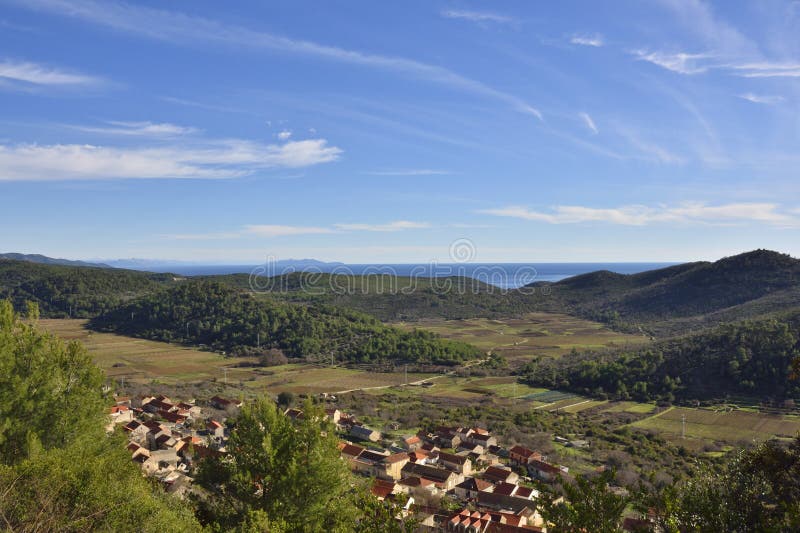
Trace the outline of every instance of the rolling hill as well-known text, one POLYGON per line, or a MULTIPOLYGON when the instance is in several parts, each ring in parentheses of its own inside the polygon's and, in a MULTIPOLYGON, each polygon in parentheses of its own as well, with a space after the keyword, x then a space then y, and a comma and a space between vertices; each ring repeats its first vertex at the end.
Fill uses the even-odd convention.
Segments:
POLYGON ((368 363, 396 361, 450 365, 481 356, 480 351, 471 345, 441 339, 432 333, 421 331, 406 332, 385 325, 373 317, 346 309, 320 305, 301 305, 255 298, 249 293, 217 282, 201 281, 188 281, 175 287, 154 292, 100 315, 90 321, 89 326, 94 329, 162 341, 176 341, 196 345, 206 345, 235 354, 258 355, 272 349, 280 350, 290 357, 300 357, 328 362, 333 359, 345 362, 368 363))
POLYGON ((172 274, 154 274, 119 269, 47 264, 25 261, 0 259, 0 299, 9 299, 17 309, 22 309, 26 301, 37 302, 43 316, 52 318, 73 317, 88 318, 115 307, 126 301, 153 291, 163 286, 175 283, 172 274))
POLYGON ((552 295, 569 312, 610 322, 621 327, 639 325, 659 334, 679 333, 724 321, 731 322, 786 310, 800 306, 797 295, 800 290, 800 261, 787 255, 765 250, 758 250, 715 261, 691 263, 630 275, 597 272, 571 278, 549 285, 552 295))

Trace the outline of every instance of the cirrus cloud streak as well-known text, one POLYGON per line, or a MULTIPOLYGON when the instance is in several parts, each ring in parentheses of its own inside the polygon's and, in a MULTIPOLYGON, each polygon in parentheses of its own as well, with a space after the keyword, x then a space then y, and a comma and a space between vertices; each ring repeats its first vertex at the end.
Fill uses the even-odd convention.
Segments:
POLYGON ((552 224, 570 224, 596 222, 630 226, 642 226, 669 223, 688 224, 699 223, 715 225, 727 225, 745 223, 760 223, 778 227, 800 227, 800 217, 790 211, 784 211, 775 203, 735 203, 716 205, 710 205, 700 202, 687 202, 673 206, 658 206, 630 205, 613 208, 597 208, 581 206, 556 206, 546 211, 539 211, 520 206, 480 210, 479 213, 497 216, 544 222, 552 224))
POLYGON ((342 152, 340 148, 328 145, 325 139, 306 140, 279 144, 266 144, 245 140, 234 139, 209 142, 203 145, 154 147, 120 147, 74 144, 39 145, 33 144, 0 145, 0 181, 49 181, 72 180, 147 179, 180 178, 217 179, 233 178, 249 175, 259 170, 274 168, 300 168, 337 160, 342 152))

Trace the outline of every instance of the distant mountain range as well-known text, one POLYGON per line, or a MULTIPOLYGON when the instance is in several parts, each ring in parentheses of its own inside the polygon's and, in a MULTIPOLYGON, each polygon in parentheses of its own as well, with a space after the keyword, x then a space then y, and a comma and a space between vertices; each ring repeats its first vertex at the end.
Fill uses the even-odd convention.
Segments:
POLYGON ((42 264, 59 265, 82 267, 112 268, 111 265, 104 263, 97 263, 48 257, 43 255, 37 254, 5 253, 0 253, 0 259, 23 261, 42 264))
MULTIPOLYGON (((250 273, 255 267, 264 265, 247 264, 229 265, 208 265, 195 262, 132 258, 130 259, 123 259, 103 260, 103 263, 112 267, 157 272, 172 272, 184 275, 210 275, 217 274, 250 273)), ((312 259, 287 259, 270 263, 268 267, 279 273, 286 269, 302 270, 317 269, 324 271, 328 271, 343 263, 325 262, 312 259)))

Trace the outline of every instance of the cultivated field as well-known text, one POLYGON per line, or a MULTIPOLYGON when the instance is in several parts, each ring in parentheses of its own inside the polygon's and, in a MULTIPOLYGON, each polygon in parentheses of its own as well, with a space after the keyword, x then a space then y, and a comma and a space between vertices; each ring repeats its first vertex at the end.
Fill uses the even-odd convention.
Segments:
POLYGON ((435 332, 446 338, 467 342, 487 351, 503 355, 511 362, 521 362, 535 355, 558 357, 574 349, 581 350, 599 349, 605 347, 644 343, 648 340, 643 336, 624 334, 613 331, 602 324, 566 315, 545 313, 531 313, 522 318, 504 319, 500 320, 483 318, 458 320, 426 319, 409 323, 398 323, 393 325, 406 329, 423 329, 435 332))
MULTIPOLYGON (((212 382, 238 384, 255 393, 267 391, 274 393, 283 391, 302 392, 333 392, 366 387, 382 387, 401 384, 405 381, 404 373, 382 373, 306 364, 291 364, 273 367, 241 366, 255 363, 254 358, 227 358, 214 352, 198 350, 173 344, 121 336, 116 334, 92 332, 84 328, 85 320, 49 319, 39 321, 40 326, 65 340, 79 340, 85 345, 97 364, 106 371, 108 376, 119 381, 142 383, 154 382, 167 384, 212 382)), ((435 376, 431 374, 408 373, 408 381, 414 381, 435 376)))
POLYGON ((634 427, 656 431, 666 438, 689 448, 695 448, 714 442, 734 444, 756 440, 763 440, 773 437, 794 437, 800 430, 800 418, 795 416, 777 415, 723 409, 717 410, 674 407, 652 416, 630 424, 634 427), (685 416, 685 439, 681 438, 683 418, 685 416))

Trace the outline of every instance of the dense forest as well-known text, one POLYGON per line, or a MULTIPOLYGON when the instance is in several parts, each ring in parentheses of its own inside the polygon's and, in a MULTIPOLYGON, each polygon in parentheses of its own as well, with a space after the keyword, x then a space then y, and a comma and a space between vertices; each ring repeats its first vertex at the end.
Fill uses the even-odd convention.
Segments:
POLYGON ((657 400, 722 398, 728 393, 774 399, 796 398, 800 396, 800 382, 792 371, 793 362, 800 356, 800 312, 776 318, 722 325, 703 333, 656 343, 648 347, 632 351, 601 353, 574 353, 557 360, 533 360, 522 369, 522 379, 529 384, 574 390, 579 392, 625 399, 631 398, 642 401, 657 400))
POLYGON ((251 354, 258 350, 280 349, 288 356, 359 363, 394 361, 419 362, 448 365, 479 357, 480 351, 468 344, 444 340, 431 333, 422 331, 405 332, 384 325, 375 318, 347 309, 316 304, 300 305, 264 299, 220 283, 202 281, 184 283, 176 287, 156 292, 102 314, 90 321, 90 328, 169 342, 175 341, 207 346, 234 354, 241 353, 251 354))
POLYGON ((165 285, 174 283, 172 274, 156 274, 119 269, 43 264, 26 261, 0 259, 0 299, 9 299, 16 309, 23 309, 26 301, 37 302, 43 316, 55 318, 71 317, 88 318, 113 308, 130 299, 153 291, 165 285))

